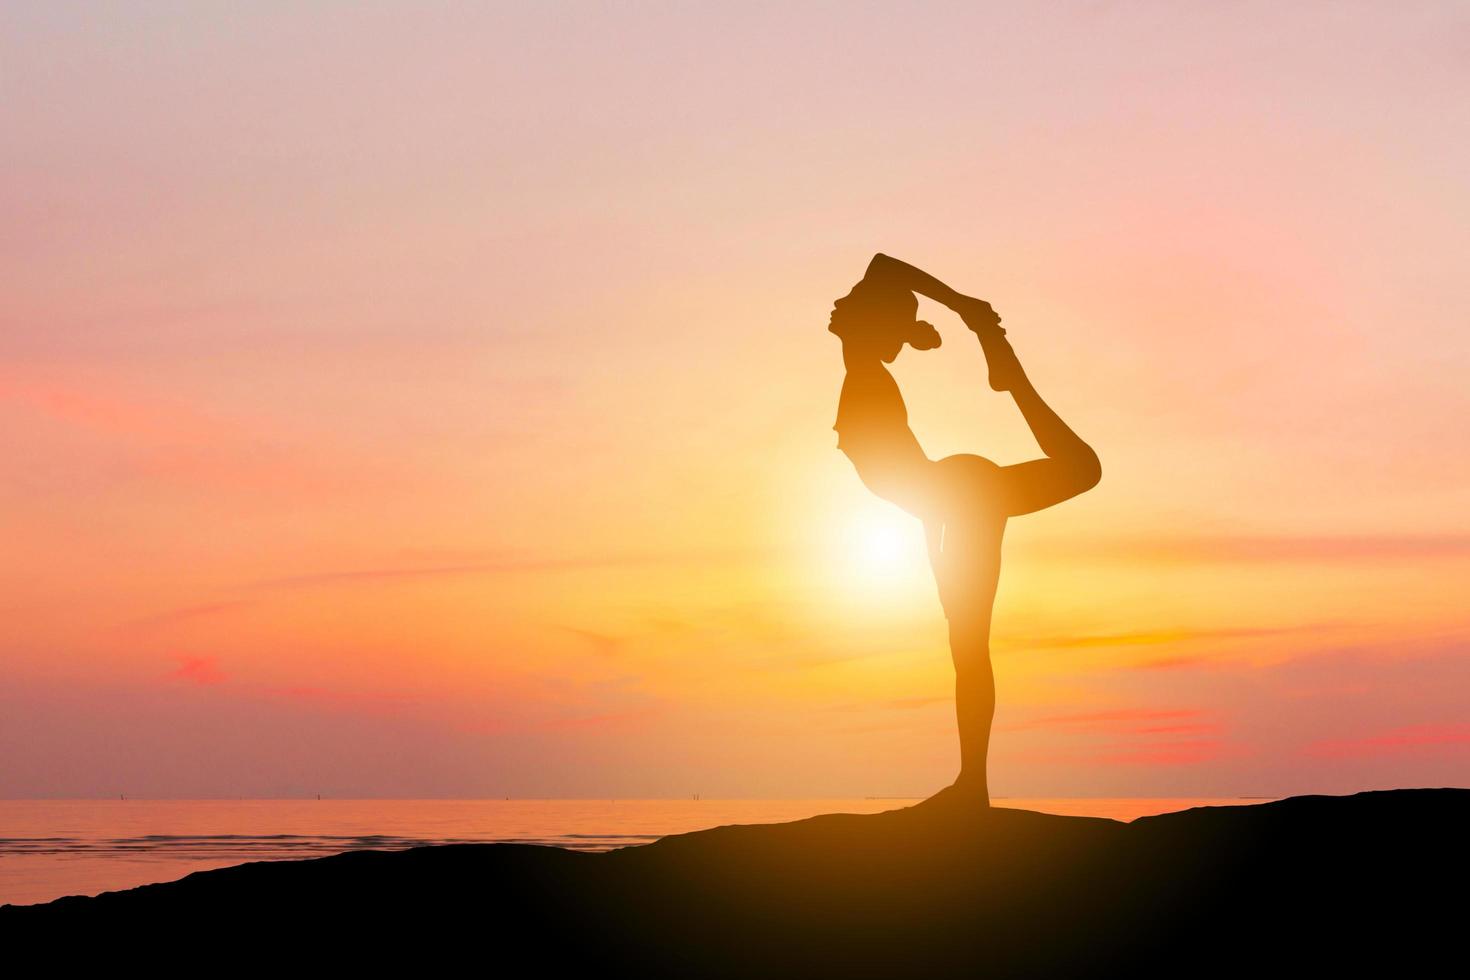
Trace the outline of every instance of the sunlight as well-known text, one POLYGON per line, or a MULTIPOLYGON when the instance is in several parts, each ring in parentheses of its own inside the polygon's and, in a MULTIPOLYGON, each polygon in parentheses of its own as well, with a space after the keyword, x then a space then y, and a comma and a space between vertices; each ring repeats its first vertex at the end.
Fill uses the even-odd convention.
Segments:
POLYGON ((843 557, 852 577, 864 583, 875 586, 912 588, 915 583, 925 584, 929 575, 921 525, 907 515, 885 508, 864 508, 849 516, 843 529, 843 557))
POLYGON ((859 562, 873 573, 888 573, 896 570, 902 559, 906 542, 900 529, 887 524, 871 524, 857 528, 856 553, 859 562))

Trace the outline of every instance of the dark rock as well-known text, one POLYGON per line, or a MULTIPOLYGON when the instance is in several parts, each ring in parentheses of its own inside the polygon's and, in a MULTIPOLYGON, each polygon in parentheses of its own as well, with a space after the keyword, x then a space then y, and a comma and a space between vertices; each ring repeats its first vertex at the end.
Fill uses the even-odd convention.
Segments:
POLYGON ((721 827, 598 855, 525 845, 452 845, 393 852, 359 851, 314 860, 253 863, 92 898, 70 897, 43 905, 0 908, 0 931, 13 935, 48 933, 131 936, 160 928, 193 937, 222 928, 249 936, 257 953, 330 934, 338 963, 395 950, 491 956, 500 965, 528 956, 541 967, 620 968, 647 974, 832 976, 1246 974, 1391 965, 1404 972, 1457 953, 1465 935, 1470 789, 1424 789, 1296 798, 1258 805, 1196 809, 1123 823, 1005 809, 972 810, 940 799, 877 815, 827 815, 787 824, 721 827))

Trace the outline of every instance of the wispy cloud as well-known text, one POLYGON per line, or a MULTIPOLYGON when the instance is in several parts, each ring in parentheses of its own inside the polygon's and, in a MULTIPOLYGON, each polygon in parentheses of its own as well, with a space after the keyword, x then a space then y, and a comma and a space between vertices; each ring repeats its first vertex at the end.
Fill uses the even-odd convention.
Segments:
POLYGON ((1215 760, 1229 754, 1231 748, 1223 739, 1211 738, 1174 741, 1164 741, 1132 746, 1119 751, 1102 752, 1092 756, 1090 760, 1093 764, 1125 766, 1178 766, 1198 764, 1215 760))
POLYGON ((879 703, 879 707, 901 710, 907 710, 924 708, 939 704, 950 704, 954 699, 949 696, 927 696, 889 699, 879 703))
POLYGON ((1187 668, 1213 662, 1211 658, 1202 656, 1174 656, 1147 661, 1131 665, 1133 669, 1144 670, 1166 670, 1187 668))
POLYGON ((253 605, 257 600, 247 599, 239 599, 196 604, 182 607, 128 621, 123 625, 128 628, 143 630, 161 629, 179 623, 207 617, 253 605))
POLYGON ((645 724, 665 710, 659 704, 584 714, 563 715, 548 717, 525 717, 523 709, 512 716, 498 716, 468 721, 457 726, 458 730, 477 735, 492 735, 609 730, 624 730, 645 724))
POLYGON ((1032 553, 1049 558, 1190 563, 1348 563, 1470 559, 1470 535, 1453 533, 1440 535, 1344 535, 1288 536, 1258 535, 1140 536, 1036 541, 1032 553))
POLYGON ((267 697, 307 703, 316 706, 373 715, 396 715, 414 703, 415 699, 387 692, 375 691, 357 691, 324 687, 319 685, 282 685, 259 687, 259 692, 267 697))
POLYGON ((1006 649, 1068 649, 1165 645, 1220 640, 1246 639, 1333 628, 1330 623, 1282 627, 1204 628, 1188 627, 1108 633, 1084 633, 1032 636, 1010 632, 996 640, 996 647, 1006 649))
POLYGON ((831 705, 829 710, 845 713, 883 711, 907 712, 939 705, 953 705, 953 698, 950 694, 936 696, 918 696, 882 699, 876 699, 872 701, 849 702, 831 705))
POLYGON ((743 551, 708 550, 692 550, 655 553, 617 553, 574 556, 540 556, 517 552, 484 552, 478 560, 438 564, 397 564, 358 569, 325 570, 256 580, 245 584, 245 588, 265 590, 306 588, 332 585, 481 575, 553 572, 645 566, 719 564, 751 560, 763 553, 743 551))
POLYGON ((601 632, 574 627, 562 627, 563 630, 584 640, 595 652, 604 656, 613 656, 622 652, 626 643, 626 639, 601 632))
POLYGON ((222 491, 252 494, 264 491, 314 495, 361 487, 367 478, 382 482, 386 471, 371 459, 354 459, 343 453, 324 454, 320 445, 307 452, 282 432, 250 422, 222 416, 190 399, 161 397, 135 384, 119 383, 109 375, 92 371, 28 374, 14 371, 0 374, 0 407, 33 417, 40 416, 92 435, 117 452, 106 455, 106 472, 113 480, 138 481, 161 487, 205 486, 222 491))
POLYGON ((1400 726, 1367 737, 1317 740, 1303 749, 1305 755, 1326 758, 1351 758, 1441 750, 1453 746, 1470 746, 1470 724, 1463 723, 1425 724, 1400 726))
POLYGON ((227 679, 227 675, 221 671, 214 657, 186 656, 179 658, 181 664, 168 675, 172 678, 198 685, 214 685, 222 683, 227 679))
POLYGON ((1076 748, 1042 746, 1018 749, 1009 753, 1012 758, 1031 766, 1074 766, 1095 769, 1099 767, 1167 767, 1196 765, 1247 753, 1244 747, 1216 737, 1200 737, 1188 739, 1164 739, 1160 740, 1094 743, 1076 748))
POLYGON ((655 707, 644 707, 633 709, 613 711, 583 716, 573 716, 543 720, 531 726, 536 730, 551 731, 614 728, 623 728, 644 722, 658 713, 659 709, 655 707))
POLYGON ((227 427, 181 405, 118 388, 96 377, 68 378, 23 375, 12 372, 0 376, 0 401, 24 408, 69 425, 133 442, 157 443, 218 439, 227 427))
POLYGON ((998 726, 998 730, 1011 731, 1052 728, 1063 729, 1089 729, 1113 732, 1127 731, 1144 732, 1151 730, 1147 726, 1161 723, 1180 724, 1205 716, 1208 712, 1198 709, 1169 709, 1124 708, 1102 711, 1044 716, 1002 726, 998 726))

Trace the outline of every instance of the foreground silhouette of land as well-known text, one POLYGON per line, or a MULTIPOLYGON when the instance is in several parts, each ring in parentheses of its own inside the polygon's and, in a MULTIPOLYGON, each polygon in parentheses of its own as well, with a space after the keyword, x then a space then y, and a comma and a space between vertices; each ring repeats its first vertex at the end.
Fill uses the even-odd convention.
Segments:
POLYGON ((826 815, 786 824, 721 827, 600 854, 529 845, 450 845, 393 852, 363 851, 310 860, 255 863, 193 874, 179 881, 33 906, 0 908, 0 932, 18 937, 56 930, 93 941, 109 936, 235 936, 228 947, 263 953, 305 940, 331 944, 332 957, 368 957, 384 951, 467 952, 501 963, 529 955, 542 967, 628 968, 645 975, 1102 975, 1147 971, 1201 976, 1225 971, 1279 975, 1282 967, 1362 967, 1366 962, 1426 963, 1448 954, 1458 961, 1465 931, 1470 789, 1421 789, 1293 798, 1265 804, 1197 809, 1124 822, 996 808, 978 813, 936 800, 876 815, 826 815))

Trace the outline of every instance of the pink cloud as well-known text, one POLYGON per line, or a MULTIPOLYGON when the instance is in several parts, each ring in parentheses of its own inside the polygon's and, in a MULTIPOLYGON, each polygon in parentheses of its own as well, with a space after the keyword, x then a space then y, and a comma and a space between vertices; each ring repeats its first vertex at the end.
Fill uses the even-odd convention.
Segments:
POLYGON ((1203 716, 1206 712, 1196 709, 1144 709, 1128 708, 1096 712, 1048 716, 1004 726, 1002 730, 1011 731, 1040 728, 1081 728, 1114 731, 1120 730, 1149 731, 1149 728, 1136 728, 1136 722, 1165 722, 1178 723, 1203 716))
POLYGON ((1212 718, 1217 712, 1192 708, 1119 708, 1102 711, 1044 716, 1004 727, 1002 731, 1034 731, 1039 738, 1048 739, 1048 730, 1070 748, 1042 745, 1021 752, 1031 763, 1071 765, 1089 767, 1118 766, 1185 766, 1212 761, 1241 751, 1223 739, 1224 724, 1212 718))
POLYGON ((1134 746, 1122 751, 1098 754, 1089 759, 1093 764, 1129 766, 1171 766, 1199 764, 1221 758, 1228 753, 1227 743, 1221 739, 1196 739, 1183 741, 1167 741, 1134 746))
POLYGON ((215 658, 186 656, 180 658, 180 666, 169 674, 169 677, 199 685, 216 685, 224 682, 227 677, 219 668, 215 658))
POLYGON ((1460 723, 1439 724, 1427 723, 1397 727, 1375 735, 1359 738, 1337 739, 1323 739, 1308 744, 1303 750, 1304 754, 1328 758, 1351 758, 1402 753, 1431 752, 1458 745, 1470 745, 1470 724, 1460 723))
POLYGON ((76 370, 69 373, 0 374, 0 407, 8 405, 25 414, 43 417, 97 437, 115 451, 107 456, 109 473, 115 478, 164 486, 195 485, 254 493, 262 490, 331 495, 360 485, 368 478, 380 483, 388 475, 374 462, 301 449, 288 434, 224 417, 189 400, 163 397, 94 373, 76 370))
POLYGON ((1269 535, 1234 535, 1109 538, 1040 542, 1037 551, 1053 558, 1086 558, 1125 561, 1151 561, 1175 563, 1268 563, 1307 562, 1311 563, 1406 562, 1439 559, 1463 559, 1470 556, 1470 535, 1454 534, 1273 536, 1269 535))
POLYGON ((1194 765, 1246 754, 1246 750, 1221 738, 1195 738, 1197 739, 1164 740, 1085 747, 1079 750, 1040 748, 1016 750, 1011 757, 1030 766, 1076 766, 1094 769, 1101 767, 1166 767, 1194 765))
POLYGON ((109 389, 106 383, 94 378, 59 381, 52 378, 29 378, 12 375, 0 377, 0 400, 20 404, 51 418, 91 431, 109 434, 130 441, 151 443, 183 440, 199 442, 217 439, 224 433, 224 427, 179 404, 109 389))
POLYGON ((1220 731, 1223 726, 1217 723, 1195 723, 1193 724, 1183 724, 1140 726, 1127 729, 1130 734, 1194 734, 1220 731))

